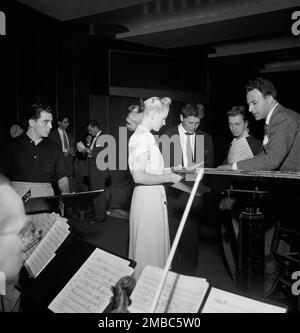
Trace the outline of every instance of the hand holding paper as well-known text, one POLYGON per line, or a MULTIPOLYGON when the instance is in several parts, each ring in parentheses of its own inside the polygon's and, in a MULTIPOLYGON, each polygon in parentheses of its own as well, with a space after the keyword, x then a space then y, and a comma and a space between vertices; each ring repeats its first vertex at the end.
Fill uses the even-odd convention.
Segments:
POLYGON ((85 146, 82 142, 83 141, 79 141, 76 145, 77 148, 79 152, 85 152, 87 148, 85 146))

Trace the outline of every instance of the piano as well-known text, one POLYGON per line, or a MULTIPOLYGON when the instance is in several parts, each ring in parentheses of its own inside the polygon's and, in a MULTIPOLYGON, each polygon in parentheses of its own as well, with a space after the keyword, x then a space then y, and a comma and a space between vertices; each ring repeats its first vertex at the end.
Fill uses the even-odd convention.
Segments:
MULTIPOLYGON (((238 247, 239 257, 236 287, 239 291, 252 295, 263 296, 264 274, 264 265, 265 221, 263 212, 266 200, 281 199, 287 193, 295 195, 299 194, 300 186, 300 172, 260 171, 225 170, 213 168, 204 168, 204 174, 203 183, 211 187, 211 189, 237 199, 243 204, 244 209, 239 216, 239 234, 238 247)), ((184 176, 186 181, 194 181, 200 168, 191 168, 173 167, 172 171, 184 176)))

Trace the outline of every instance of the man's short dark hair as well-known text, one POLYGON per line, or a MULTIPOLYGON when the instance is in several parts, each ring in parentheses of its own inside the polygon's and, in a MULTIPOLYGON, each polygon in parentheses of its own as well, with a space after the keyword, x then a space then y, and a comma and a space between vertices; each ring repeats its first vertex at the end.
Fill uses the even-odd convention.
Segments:
POLYGON ((46 106, 39 103, 36 103, 32 105, 28 108, 28 114, 27 119, 29 120, 31 119, 36 120, 40 118, 41 114, 41 112, 45 112, 52 113, 52 108, 51 110, 50 106, 46 106))
POLYGON ((70 117, 67 115, 60 115, 57 117, 57 121, 61 122, 65 119, 69 119, 67 120, 70 121, 70 117))
POLYGON ((263 95, 264 97, 268 95, 271 95, 275 100, 277 96, 277 92, 272 82, 269 80, 262 77, 258 77, 253 80, 249 81, 246 86, 246 91, 247 93, 255 89, 259 90, 263 95))
POLYGON ((190 103, 186 105, 182 108, 181 113, 183 116, 183 118, 186 118, 190 116, 196 117, 200 119, 204 117, 205 113, 205 109, 202 103, 198 102, 200 103, 190 103))
POLYGON ((86 127, 91 126, 89 127, 95 128, 96 126, 99 130, 100 128, 99 123, 95 120, 90 120, 87 125, 86 127))
POLYGON ((248 118, 246 112, 246 108, 243 106, 235 106, 231 108, 227 113, 228 117, 233 117, 235 116, 240 115, 242 116, 244 121, 248 121, 248 118))

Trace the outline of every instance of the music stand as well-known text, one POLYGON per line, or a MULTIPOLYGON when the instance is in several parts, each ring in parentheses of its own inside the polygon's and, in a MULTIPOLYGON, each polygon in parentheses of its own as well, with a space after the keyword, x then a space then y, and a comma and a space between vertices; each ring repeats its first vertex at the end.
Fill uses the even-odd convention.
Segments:
POLYGON ((97 190, 95 191, 83 192, 68 194, 53 196, 49 196, 29 198, 24 204, 25 206, 25 210, 27 214, 35 214, 55 212, 60 213, 61 216, 65 217, 66 207, 70 207, 75 208, 75 211, 84 210, 93 205, 93 200, 99 195, 103 195, 104 190, 97 190))
MULTIPOLYGON (((22 304, 24 312, 51 312, 48 308, 48 306, 51 302, 79 269, 96 248, 98 248, 122 258, 127 261, 129 266, 134 268, 136 266, 136 262, 130 259, 113 253, 93 244, 76 237, 70 237, 57 250, 56 255, 35 279, 29 279, 27 271, 23 268, 20 275, 20 287, 17 288, 21 291, 23 297, 22 304)), ((109 311, 108 307, 105 312, 109 311)))

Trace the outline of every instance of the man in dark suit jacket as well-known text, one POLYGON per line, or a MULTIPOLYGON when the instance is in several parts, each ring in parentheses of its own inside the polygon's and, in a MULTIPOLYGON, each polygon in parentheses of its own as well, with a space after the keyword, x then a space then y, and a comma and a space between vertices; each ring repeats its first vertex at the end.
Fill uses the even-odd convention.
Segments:
MULTIPOLYGON (((101 135, 103 134, 97 121, 92 120, 87 124, 87 129, 90 135, 92 135, 93 139, 90 145, 86 150, 88 155, 87 159, 88 163, 88 174, 89 180, 90 190, 98 190, 102 189, 105 190, 105 185, 108 174, 107 170, 100 170, 97 166, 97 157, 99 153, 104 147, 98 145, 97 143, 101 135)), ((106 218, 106 200, 105 193, 101 193, 94 201, 94 208, 96 220, 90 222, 95 222, 100 223, 105 222, 106 218)))
MULTIPOLYGON (((170 154, 165 154, 163 150, 163 155, 165 162, 165 167, 181 165, 185 167, 204 162, 204 167, 212 167, 214 158, 213 142, 211 136, 199 129, 198 128, 205 112, 203 105, 199 103, 197 104, 188 104, 182 108, 180 117, 181 123, 177 126, 166 130, 164 134, 168 136, 173 144, 170 145, 170 154)), ((180 273, 188 275, 194 275, 196 270, 198 261, 199 231, 199 215, 203 205, 203 197, 199 196, 194 199, 193 204, 180 241, 178 251, 173 263, 173 268, 180 273)), ((175 235, 182 215, 188 200, 189 196, 186 192, 182 192, 170 186, 166 188, 168 203, 169 222, 171 242, 175 235)))
MULTIPOLYGON (((260 77, 248 83, 246 87, 249 110, 254 116, 256 120, 265 119, 265 133, 263 143, 263 151, 252 158, 221 166, 218 168, 227 169, 252 170, 298 171, 300 171, 300 115, 293 111, 284 107, 277 102, 277 93, 275 88, 269 80, 260 77)), ((271 251, 265 253, 268 273, 275 273, 279 270, 272 256, 271 251)), ((284 193, 284 197, 280 197, 279 203, 283 212, 293 209, 288 202, 293 198, 287 198, 288 193, 284 193)), ((266 235, 265 239, 267 244, 271 246, 273 232, 272 228, 266 235)), ((270 294, 273 290, 274 283, 265 284, 265 295, 270 294)), ((276 274, 274 274, 274 280, 275 282, 276 274)), ((272 206, 276 207, 276 203, 272 206)))
POLYGON ((258 78, 247 85, 247 101, 249 105, 249 110, 254 116, 256 120, 265 119, 265 133, 262 152, 252 158, 228 165, 219 166, 220 168, 246 170, 268 170, 291 171, 300 171, 300 115, 293 111, 284 107, 277 102, 276 97, 277 93, 272 83, 266 79, 258 78))
POLYGON ((57 121, 58 127, 52 131, 49 135, 49 139, 57 144, 61 149, 64 155, 65 161, 65 165, 68 173, 69 185, 69 191, 72 193, 74 190, 74 167, 75 145, 74 137, 71 133, 67 132, 70 122, 68 116, 60 116, 57 121))

